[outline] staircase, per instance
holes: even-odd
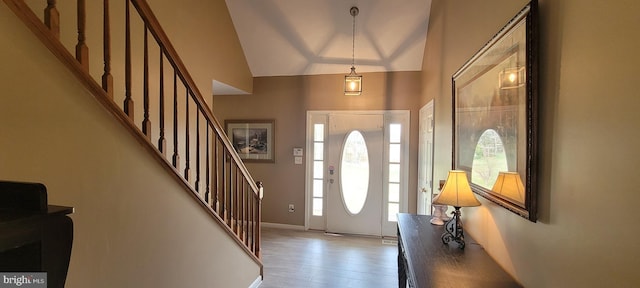
[[[23,0],[3,0],[49,50],[61,61],[97,100],[185,189],[205,212],[261,267],[260,253],[260,226],[262,183],[254,181],[232,146],[221,125],[213,114],[145,0],[118,0],[117,5],[125,5],[124,17],[112,17],[110,12],[114,11],[109,0],[103,0],[101,15],[87,14],[85,0],[78,0],[75,6],[75,16],[61,13],[55,0],[31,1],[28,6]],[[65,15],[77,19],[77,41],[74,51],[69,51],[60,39],[61,19]],[[86,41],[86,19],[103,19],[102,35],[91,35],[102,38],[103,47],[88,47]],[[90,71],[89,61],[102,58],[104,71]],[[110,28],[121,19],[125,28],[120,35]],[[32,6],[42,1],[41,18],[33,11],[39,11]],[[112,69],[113,65],[124,69]],[[111,45],[117,42],[125,45]]]

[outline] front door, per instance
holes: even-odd
[[[384,141],[383,137],[384,121],[384,114],[330,114],[328,119],[327,160],[327,209],[326,228],[327,232],[372,235],[380,236],[382,232],[383,190],[383,159]]]

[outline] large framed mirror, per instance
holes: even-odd
[[[537,220],[537,187],[536,183],[537,155],[537,92],[538,66],[537,5],[535,0],[530,3],[512,19],[479,51],[453,75],[453,150],[452,169],[466,171],[473,191],[478,194],[534,222]]]

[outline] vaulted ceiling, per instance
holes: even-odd
[[[421,71],[431,0],[226,0],[234,25],[252,73],[254,77],[272,76],[330,74],[348,74],[352,59],[352,30],[353,18],[348,11],[353,6],[359,7],[359,14],[356,18],[355,51],[355,64],[357,72],[408,71]]]

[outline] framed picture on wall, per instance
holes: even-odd
[[[465,171],[474,192],[534,222],[537,220],[537,185],[536,181],[537,159],[537,81],[538,75],[537,1],[532,1],[510,21],[478,52],[453,75],[453,146],[452,169]]]
[[[248,120],[234,119],[234,120],[225,120],[226,132],[234,148],[244,162],[260,162],[271,163],[275,162],[275,143],[274,139],[275,131],[275,119],[257,120]]]

